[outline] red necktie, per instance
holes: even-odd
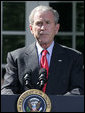
[[[46,54],[49,52],[47,50],[43,50],[42,53],[41,62],[40,60],[41,68],[45,68],[47,71],[47,80],[48,78],[48,68],[49,70],[48,66],[48,62],[46,56]],[[47,91],[46,90],[46,87],[47,83],[46,83],[43,88],[43,92]]]

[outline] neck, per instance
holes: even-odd
[[[49,46],[53,43],[52,42],[50,43],[39,43],[40,45],[43,49],[47,49],[49,47],[51,47]]]
[[[42,48],[46,49],[51,45],[46,44],[40,44]]]

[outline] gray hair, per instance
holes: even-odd
[[[57,11],[48,6],[45,6],[41,5],[33,9],[29,16],[29,23],[32,25],[34,21],[34,16],[36,12],[40,11],[44,12],[45,11],[51,11],[53,13],[54,17],[55,24],[57,24],[59,19],[59,15]]]

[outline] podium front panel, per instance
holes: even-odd
[[[52,107],[51,112],[84,112],[84,96],[60,96],[52,95],[48,95],[51,101]],[[1,112],[17,112],[17,101],[20,95],[1,95]]]

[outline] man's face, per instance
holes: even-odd
[[[30,28],[31,32],[40,44],[51,44],[54,39],[54,37],[57,33],[59,29],[59,24],[56,25],[54,20],[54,16],[52,12],[51,11],[47,11],[43,12],[37,11],[39,12],[36,12],[35,16],[34,14],[34,21],[33,25],[30,25]]]

